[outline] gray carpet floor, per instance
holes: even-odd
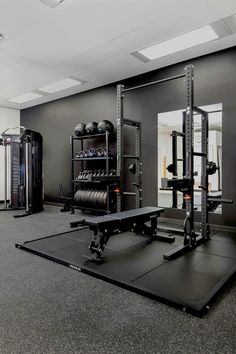
[[[21,242],[69,230],[69,222],[78,218],[78,216],[60,212],[58,207],[46,206],[44,212],[21,219],[12,219],[13,212],[0,212],[0,354],[38,354],[61,354],[88,353],[92,354],[135,353],[184,353],[188,354],[207,353],[236,353],[235,323],[236,313],[236,282],[232,281],[214,303],[207,315],[200,319],[187,314],[168,306],[141,296],[31,254],[15,248],[15,242]]]

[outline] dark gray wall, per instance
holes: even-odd
[[[48,200],[55,200],[58,196],[58,185],[61,181],[69,191],[70,175],[70,152],[69,137],[73,132],[73,128],[78,122],[99,121],[103,119],[116,120],[116,85],[114,84],[45,104],[21,111],[21,123],[42,133],[44,140],[45,195]],[[234,199],[234,205],[223,205],[223,215],[213,215],[210,221],[214,223],[236,226],[236,180],[235,176],[236,164],[236,101],[235,97],[236,89],[236,48],[228,50],[199,58],[145,74],[125,81],[126,86],[166,77],[183,72],[184,66],[191,62],[195,68],[195,104],[199,106],[208,104],[223,103],[223,191],[224,197]],[[156,167],[157,155],[157,138],[156,121],[157,113],[184,108],[185,104],[185,88],[183,80],[179,80],[127,93],[125,101],[125,112],[126,116],[143,122],[143,191],[143,205],[156,205],[157,195],[157,171]],[[165,216],[182,217],[183,212],[169,210]]]
[[[116,105],[115,88],[100,88],[100,89],[87,92],[84,94],[73,96],[24,110],[21,113],[21,123],[30,128],[40,132],[43,136],[44,142],[44,185],[45,199],[51,201],[55,201],[59,195],[58,189],[59,183],[63,184],[64,190],[67,194],[70,190],[71,162],[70,137],[73,133],[74,128],[79,122],[100,121],[106,118],[115,122],[116,112]]]

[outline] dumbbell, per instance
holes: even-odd
[[[106,155],[106,151],[103,147],[99,147],[97,150],[97,156],[100,157],[105,157]]]
[[[91,170],[89,170],[86,177],[87,180],[91,180],[92,175],[93,175]]]
[[[102,170],[100,168],[98,171],[97,169],[96,175],[97,177],[101,176]]]
[[[112,176],[112,175],[116,175],[116,170],[113,169],[111,170],[109,175]]]
[[[81,180],[84,180],[85,178],[85,172],[84,170],[81,174]]]
[[[77,178],[79,180],[83,179],[82,178],[82,172],[80,172]]]
[[[101,170],[101,172],[100,176],[105,176],[106,174],[106,170]]]
[[[87,170],[86,173],[86,179],[87,179],[92,175],[92,171],[91,170]]]
[[[89,158],[90,157],[89,150],[85,150],[84,152],[84,156],[85,158]]]
[[[81,151],[80,154],[80,158],[86,158],[87,156],[86,151]]]
[[[94,148],[90,148],[88,151],[89,158],[90,157],[97,157],[97,149]]]
[[[83,180],[86,180],[88,175],[88,171],[86,169],[83,173]]]

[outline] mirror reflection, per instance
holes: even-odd
[[[159,207],[185,209],[185,203],[182,193],[168,188],[165,188],[161,182],[163,177],[170,179],[174,177],[184,176],[185,170],[185,152],[184,133],[183,135],[185,121],[184,118],[185,110],[178,110],[158,114],[157,120],[158,154],[157,172],[158,180],[158,203]],[[209,113],[208,157],[208,160],[211,161],[212,172],[209,176],[209,195],[215,197],[220,197],[222,193],[222,103],[199,107]],[[195,156],[194,161],[195,182],[194,187],[194,206],[196,210],[201,211],[201,183],[200,179],[201,173],[201,157]],[[194,114],[194,122],[193,143],[195,152],[201,152],[201,118],[198,114]],[[222,213],[221,204],[213,211],[216,213]]]

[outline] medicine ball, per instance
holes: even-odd
[[[85,133],[88,134],[95,134],[97,133],[97,129],[98,123],[94,122],[90,122],[86,125],[85,129]]]
[[[74,131],[77,137],[78,135],[78,137],[81,136],[85,135],[85,124],[83,123],[79,123],[74,129]]]
[[[112,123],[113,122],[111,122],[107,120],[105,120],[101,121],[98,125],[97,130],[98,128],[98,133],[102,134],[106,132],[107,130],[109,133],[113,133],[114,129],[114,127]]]

